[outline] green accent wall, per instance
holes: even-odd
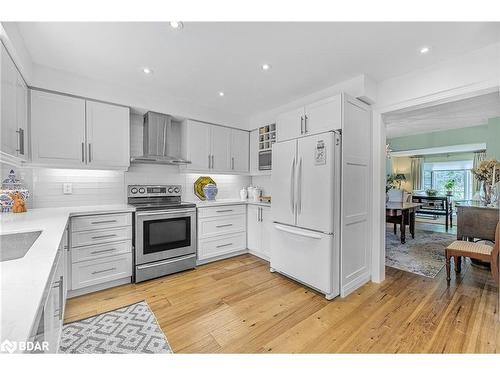
[[[487,145],[487,159],[495,159],[500,160],[500,117],[496,117],[498,118],[489,119],[487,127],[488,129],[488,137],[486,141]]]
[[[406,136],[394,138],[388,140],[393,151],[401,151],[414,150],[437,147],[452,146],[464,144],[487,143],[490,131],[494,129],[495,125],[486,124],[484,125],[458,129]],[[498,122],[498,127],[500,132],[500,118],[497,118]]]

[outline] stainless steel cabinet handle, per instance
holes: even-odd
[[[91,224],[96,224],[111,223],[117,222],[117,220],[106,220],[102,221],[99,221],[91,222]]]
[[[226,209],[224,210],[217,210],[216,213],[232,212],[233,212],[233,209]]]
[[[109,238],[117,236],[116,234],[110,234],[110,235],[94,236],[93,235],[92,239],[96,239]]]
[[[233,171],[234,169],[234,157],[232,157],[232,167],[231,167]]]
[[[88,158],[89,164],[92,160],[92,154],[91,147],[91,143],[89,143],[88,146],[88,151],[89,153]]]
[[[84,142],[81,143],[82,149],[82,163],[86,162],[85,161],[85,147]]]
[[[295,184],[295,157],[294,157],[291,165],[290,184],[290,205],[292,213],[294,212],[294,204]]]
[[[308,117],[309,116],[305,115],[304,120],[304,132],[306,135],[308,131],[307,128],[307,123]]]
[[[115,248],[109,248],[111,249],[100,250],[91,252],[91,254],[97,254],[113,251],[117,249]]]
[[[214,169],[214,155],[213,154],[211,155],[211,159],[212,167],[210,168]]]
[[[24,155],[25,154],[24,147],[24,130],[21,128],[20,128],[15,132],[18,133],[18,142],[19,146],[16,150],[20,155]]]
[[[60,276],[59,285],[60,289],[59,290],[59,320],[62,320],[63,318],[63,306],[64,300],[63,302],[64,290],[65,286],[64,283],[64,279],[62,275]]]
[[[233,225],[234,224],[224,224],[222,225],[217,225],[216,228],[218,228],[229,227]]]
[[[164,120],[163,135],[163,156],[165,156],[166,152],[166,139],[167,125],[166,120]]]
[[[228,244],[217,245],[216,248],[220,248],[230,246],[234,244],[232,243],[226,243]]]
[[[211,156],[209,153],[208,158],[208,167],[210,170],[211,166]]]
[[[104,269],[106,270],[95,271],[91,273],[93,274],[97,274],[106,272],[114,270],[116,270],[116,267],[112,267],[114,268]]]
[[[304,132],[303,128],[304,122],[304,118],[305,117],[301,116],[301,134],[305,133]]]
[[[302,191],[302,158],[301,156],[299,163],[298,169],[297,184],[298,185],[297,190],[298,201],[297,204],[298,208],[298,212],[299,216],[301,214],[302,202],[301,189]]]

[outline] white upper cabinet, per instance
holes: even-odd
[[[342,119],[341,115],[342,107],[342,98],[341,94],[333,97],[305,106],[304,130],[304,134],[308,135],[320,133],[331,130],[341,129]]]
[[[340,94],[291,111],[286,112],[278,115],[276,124],[278,141],[283,141],[303,136],[316,134],[332,130],[340,129],[342,126],[342,95]]]
[[[215,126],[211,126],[211,152],[212,164],[211,169],[218,172],[226,172],[230,170],[231,163],[230,162],[230,151],[231,129],[229,128],[219,126]]]
[[[130,131],[129,108],[91,101],[64,95],[32,90],[31,95],[31,101],[32,163],[52,167],[94,168],[107,169],[128,169],[130,148],[129,137]]]
[[[183,157],[192,162],[181,168],[192,171],[208,171],[224,173],[244,173],[249,171],[249,136],[247,131],[232,129],[227,127],[209,124],[191,120],[187,120],[183,130],[183,144],[182,151]]]
[[[238,172],[243,173],[249,171],[249,132],[241,130],[233,129],[231,131],[231,154],[230,167],[233,172]]]
[[[1,86],[0,95],[1,99],[0,104],[1,145],[0,148],[2,160],[14,162],[19,161],[23,161],[27,159],[28,149],[26,142],[27,138],[27,87],[22,77],[4,46],[0,42],[0,72]]]
[[[32,163],[54,166],[79,167],[86,165],[85,120],[85,99],[32,90],[31,95],[31,119]]]
[[[129,140],[130,115],[128,107],[119,106],[90,101],[86,101],[87,144],[88,164],[93,165],[112,167],[128,167],[130,158],[129,151],[130,138]]]
[[[291,139],[300,137],[303,132],[304,124],[304,117],[305,115],[303,106],[301,108],[290,111],[283,113],[278,116],[276,121],[277,135],[277,141],[283,141]]]
[[[210,153],[211,149],[211,128],[206,124],[195,121],[188,120],[183,129],[184,131],[183,138],[183,156],[192,163],[186,166],[186,169],[195,170],[208,170],[211,165],[211,157]]]

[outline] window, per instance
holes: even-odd
[[[448,180],[453,179],[456,183],[453,189],[453,200],[464,200],[471,199],[472,193],[472,175],[471,171],[472,167],[472,161],[454,161],[452,162],[444,162],[424,163],[424,188],[437,190],[439,195],[446,195],[447,190],[444,186]]]

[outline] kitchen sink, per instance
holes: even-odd
[[[24,257],[38,237],[39,237],[42,231],[34,231],[30,232],[18,233],[6,234],[0,235],[0,262],[18,259]]]

